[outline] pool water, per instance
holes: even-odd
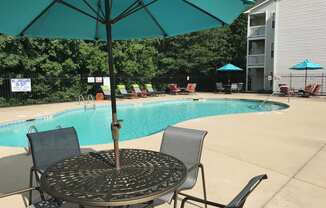
[[[264,112],[288,108],[283,104],[271,102],[267,102],[261,105],[262,101],[224,99],[205,99],[196,101],[191,99],[184,100],[152,102],[141,104],[132,104],[118,105],[118,117],[123,120],[120,136],[121,141],[129,140],[149,135],[161,131],[167,127],[183,121],[201,117],[220,115],[245,113],[256,112]],[[50,117],[35,120],[4,125],[0,126],[0,146],[4,146],[27,147],[27,141],[26,134],[31,125],[35,125],[39,131],[47,130],[57,128],[58,124],[62,127],[75,127],[81,145],[87,145],[111,143],[112,141],[110,126],[111,120],[111,111],[109,106],[99,106],[95,109],[79,109],[67,111]]]

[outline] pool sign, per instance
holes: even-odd
[[[31,79],[11,79],[11,91],[14,92],[31,92]]]
[[[94,83],[95,81],[95,77],[88,77],[87,82],[90,83]]]

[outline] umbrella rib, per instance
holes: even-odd
[[[118,15],[117,17],[112,20],[112,23],[115,23],[135,13],[140,10],[145,8],[158,1],[159,0],[152,0],[152,1],[148,3],[141,6],[139,6],[132,9],[134,10],[131,10],[128,12],[122,15]],[[141,0],[136,1],[138,2]]]
[[[118,18],[119,18],[129,12],[133,9],[135,9],[133,7],[137,6],[137,5],[140,1],[141,0],[136,0],[131,4],[123,11],[116,17],[113,19]]]
[[[24,28],[23,29],[19,34],[19,36],[23,36],[26,31],[41,17],[56,3],[57,3],[58,0],[53,0],[46,8],[42,10],[40,14],[39,14]]]
[[[228,24],[219,18],[211,14],[203,9],[192,3],[187,0],[182,0],[182,1],[200,11],[205,14],[221,23],[223,26],[226,25]]]
[[[57,1],[65,6],[67,6],[67,7],[72,9],[91,18],[98,21],[103,22],[103,19],[101,19],[90,14],[84,11],[79,8],[76,7],[62,0],[57,0]]]
[[[100,14],[100,13],[93,8],[87,1],[88,0],[82,0],[87,6],[87,7],[93,11],[94,13],[94,15],[95,13],[98,19],[99,17],[102,19],[104,19],[104,17],[101,17]]]
[[[161,31],[165,37],[169,35],[167,33],[162,26],[154,16],[148,9],[149,8],[145,7],[144,8],[145,12],[148,13],[148,14],[154,22],[156,25]],[[141,0],[140,3],[144,6],[144,4],[143,0]]]

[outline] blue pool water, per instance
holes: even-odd
[[[196,101],[189,99],[184,100],[156,102],[138,104],[118,105],[118,117],[123,120],[120,139],[121,141],[134,139],[152,134],[163,130],[168,126],[187,120],[196,118],[216,115],[220,115],[270,111],[283,109],[288,107],[286,105],[272,102],[266,102],[263,106],[260,101],[224,99],[209,99]],[[23,122],[0,126],[0,146],[12,146],[23,147],[27,146],[27,142],[26,133],[31,125],[35,125],[39,131],[54,129],[59,125],[63,127],[75,127],[80,141],[80,145],[85,145],[111,143],[112,141],[109,125],[111,121],[110,108],[107,106],[98,106],[95,110],[89,109],[85,111],[82,109],[78,109],[64,112],[47,118],[37,119],[33,121]]]

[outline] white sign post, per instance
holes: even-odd
[[[11,79],[11,91],[14,92],[31,92],[31,79],[27,78],[29,79]]]

